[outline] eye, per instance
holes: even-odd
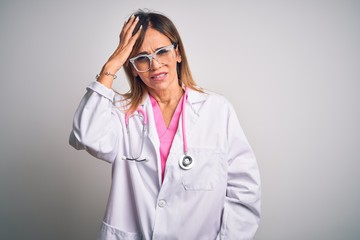
[[[140,62],[138,63],[148,62],[148,57],[144,56],[138,56],[135,61]]]
[[[168,53],[170,51],[167,49],[159,49],[157,53],[155,54],[159,55],[163,55]]]

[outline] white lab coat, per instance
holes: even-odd
[[[178,161],[183,154],[183,143],[181,125],[181,119],[167,160],[164,181],[161,181],[161,174],[159,144],[152,107],[148,96],[142,105],[148,116],[149,127],[146,133],[142,156],[150,160],[146,162],[123,161],[122,156],[136,155],[142,137],[140,117],[130,118],[130,139],[126,131],[124,114],[119,103],[114,101],[115,93],[98,82],[91,83],[74,116],[73,129],[70,136],[70,144],[77,149],[85,149],[92,155],[112,164],[112,183],[106,211],[99,235],[100,240],[156,239],[161,240],[169,239],[202,240],[228,239],[233,240],[252,239],[258,227],[260,216],[260,181],[258,167],[253,153],[240,126],[233,108],[224,97],[211,93],[201,93],[189,90],[186,108],[186,131],[189,150],[188,154],[194,159],[194,167],[189,170],[180,169]],[[133,149],[129,150],[129,141],[132,141]]]

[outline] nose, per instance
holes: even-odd
[[[162,67],[164,65],[160,63],[156,58],[152,58],[151,63],[151,67],[150,65],[151,70],[156,70]]]

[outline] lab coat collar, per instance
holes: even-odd
[[[190,106],[190,107],[196,115],[200,115],[199,114],[202,104],[199,104],[206,101],[208,97],[208,95],[205,91],[204,93],[189,89],[188,91],[188,95],[187,102]]]
[[[188,138],[190,139],[191,137],[191,133],[194,133],[193,129],[196,125],[197,121],[201,114],[201,109],[204,103],[207,99],[209,95],[206,93],[199,92],[191,89],[188,89],[188,94],[187,103],[185,111],[185,129],[187,133]]]

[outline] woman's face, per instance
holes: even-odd
[[[132,71],[134,76],[139,76],[146,85],[149,91],[165,91],[178,90],[179,86],[178,82],[177,67],[177,63],[181,61],[181,57],[177,50],[178,49],[170,49],[169,57],[165,58],[167,61],[159,61],[152,59],[151,63],[151,67],[149,71],[145,72],[138,72],[132,66]],[[136,55],[137,57],[140,54],[151,54],[161,48],[169,46],[173,43],[163,34],[156,30],[152,28],[148,28],[145,33],[144,40]],[[162,51],[158,54],[161,55]]]

